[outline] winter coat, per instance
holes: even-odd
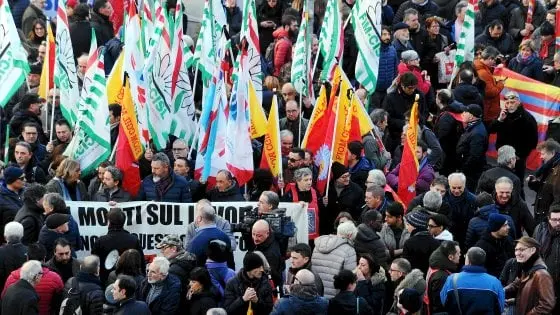
[[[514,245],[512,240],[509,236],[502,239],[497,239],[492,236],[488,230],[475,245],[475,246],[483,249],[488,257],[491,257],[491,259],[486,259],[485,266],[488,273],[496,277],[499,277],[507,260],[510,258],[514,257]]]
[[[116,249],[120,255],[125,251],[129,249],[134,249],[138,250],[142,260],[141,267],[145,266],[145,261],[143,249],[137,236],[128,232],[121,227],[112,227],[110,226],[106,235],[101,236],[96,240],[91,249],[91,254],[99,257],[101,263],[100,274],[100,280],[104,285],[111,270],[105,269],[105,261],[110,252]]]
[[[336,290],[334,287],[334,282],[333,277],[339,273],[342,269],[353,270],[356,266],[356,252],[351,241],[345,238],[340,237],[336,235],[324,235],[315,239],[315,247],[311,258],[312,264],[312,270],[319,275],[323,283],[325,292],[324,296],[330,299],[336,295]]]
[[[502,271],[499,278],[500,281],[504,287],[508,285],[514,281],[517,277],[517,272],[520,266],[521,265],[517,262],[516,258],[512,258],[507,261],[506,262]]]
[[[431,183],[435,177],[435,173],[433,168],[430,164],[425,161],[426,157],[424,160],[420,161],[420,167],[416,181],[415,187],[417,195],[429,191]],[[398,191],[399,179],[400,163],[386,176],[387,182],[395,191]]]
[[[21,29],[26,38],[34,29],[34,22],[36,19],[40,19],[46,22],[46,17],[43,12],[44,11],[33,4],[30,4],[25,10],[22,17],[22,22]]]
[[[516,57],[511,59],[508,65],[508,68],[522,75],[538,81],[544,81],[543,64],[542,60],[538,56],[537,54],[534,54],[526,60],[521,59],[520,54]]]
[[[2,298],[2,304],[1,313],[4,315],[39,315],[39,297],[32,285],[27,280],[19,280],[7,290],[5,295]]]
[[[504,145],[509,145],[515,148],[516,155],[520,157],[521,160],[525,160],[536,146],[538,141],[538,133],[536,120],[532,114],[531,114],[520,105],[515,112],[507,114],[506,118],[502,121],[494,120],[490,126],[489,131],[491,133],[497,133],[496,148],[497,149]]]
[[[418,207],[422,207],[423,209],[433,213],[437,213],[442,214],[449,217],[450,215],[451,209],[449,203],[444,199],[442,200],[442,204],[439,209],[433,209],[427,208],[424,204],[423,199],[426,193],[422,193],[413,198],[406,209],[407,213]]]
[[[378,315],[382,314],[385,295],[385,284],[387,280],[384,267],[380,267],[378,272],[374,273],[369,279],[361,280],[358,281],[354,293],[358,296],[365,299],[368,304],[371,308],[373,312],[370,314]]]
[[[490,204],[482,207],[477,211],[476,210],[475,215],[469,222],[466,234],[465,243],[466,247],[469,248],[475,245],[481,238],[485,234],[488,227],[488,219],[490,215],[494,213],[498,214],[499,212],[498,208],[494,204]],[[515,225],[513,220],[510,215],[505,215],[507,219],[508,224],[510,227],[509,234],[512,239],[516,239]]]
[[[148,305],[152,315],[171,315],[176,313],[179,308],[180,303],[181,283],[178,277],[173,274],[169,273],[166,278],[162,282],[162,289],[160,294],[152,301]],[[141,288],[142,300],[145,301],[153,284],[148,283],[147,277],[142,283]]]
[[[87,192],[85,185],[82,181],[78,181],[75,186],[76,200],[72,200],[71,197],[67,191],[68,187],[66,183],[57,177],[55,177],[48,182],[45,186],[48,193],[58,193],[63,197],[65,201],[86,201],[90,200],[90,196]],[[66,193],[64,192],[66,188]]]
[[[488,148],[488,134],[482,120],[478,120],[468,124],[460,138],[456,148],[457,156],[460,162],[460,168],[467,177],[467,178],[471,177],[476,182],[483,171],[484,171],[487,164],[486,159],[486,152]]]
[[[274,22],[277,26],[281,26],[281,20],[283,12],[283,3],[279,2],[274,8],[271,8],[265,0],[257,7],[257,21],[259,24],[258,30],[261,49],[260,48],[261,53],[265,53],[267,48],[274,40],[273,34],[274,28],[265,28],[259,25],[262,21],[270,21]]]
[[[456,153],[456,145],[460,138],[460,137],[464,130],[462,121],[459,116],[463,111],[463,104],[455,101],[442,109],[435,121],[434,128],[434,132],[442,150],[445,154],[443,164],[439,171],[443,175],[447,175],[457,170],[459,166]]]
[[[509,26],[507,29],[516,42],[517,45],[519,45],[525,36],[520,34],[521,30],[525,29],[528,8],[521,4],[519,7],[513,9],[510,13],[509,22]],[[547,10],[544,6],[540,1],[535,1],[534,5],[535,5],[532,15],[532,19],[531,24],[536,30],[545,20]]]
[[[450,261],[446,255],[442,251],[440,247],[431,254],[429,261],[429,266],[430,268],[427,274],[426,292],[425,293],[428,299],[430,314],[432,314],[445,311],[444,309],[439,296],[448,276],[457,270],[457,266],[454,262]]]
[[[400,144],[400,137],[404,126],[407,122],[405,118],[404,114],[411,109],[415,99],[415,95],[419,93],[418,110],[421,123],[428,117],[428,110],[425,99],[425,95],[417,89],[410,95],[406,94],[399,85],[395,92],[388,93],[383,102],[383,107],[388,113],[388,130],[391,142],[388,149],[392,149]]]
[[[402,230],[398,244],[395,237],[394,232],[391,228],[387,223],[383,223],[383,225],[379,235],[381,239],[384,243],[389,251],[393,251],[397,249],[402,249],[406,241],[410,238],[410,234],[404,225]]]
[[[264,273],[260,279],[249,279],[246,274],[246,273],[242,267],[235,277],[228,281],[226,287],[223,307],[229,315],[246,315],[249,306],[249,302],[245,302],[242,298],[247,288],[252,287],[256,291],[258,299],[257,303],[251,303],[253,312],[254,315],[267,315],[272,311],[273,305],[272,296],[273,292],[267,277]]]
[[[91,43],[91,33],[92,27],[89,21],[85,20],[73,22],[69,24],[71,42],[75,59],[79,58],[82,54],[89,54],[89,51]]]
[[[317,273],[312,270],[312,266],[311,261],[310,259],[302,268],[297,268],[297,269],[289,267],[286,277],[285,285],[290,285],[294,284],[295,280],[295,276],[297,272],[303,269],[306,269],[310,271],[314,274],[315,282],[315,287],[317,294],[317,295],[322,296],[324,295],[324,288],[323,283],[320,277]]]
[[[459,0],[433,0],[435,4],[439,7],[438,11],[436,15],[437,16],[441,17],[447,20],[451,20],[455,18],[455,7]]]
[[[392,45],[395,49],[397,54],[397,63],[400,62],[402,52],[409,50],[414,50],[414,48],[411,41],[410,40],[405,43],[407,44],[403,44],[402,42],[395,38],[392,43]]]
[[[273,32],[273,36],[276,42],[274,48],[274,75],[277,76],[280,74],[280,70],[282,66],[292,60],[292,43],[287,30],[285,30],[282,26]]]
[[[397,75],[397,67],[399,63],[399,58],[396,50],[394,46],[390,44],[381,43],[378,74],[376,87],[376,91],[386,92],[386,91],[391,85],[393,81]]]
[[[112,37],[105,45],[105,50],[103,54],[104,58],[104,63],[105,73],[110,73],[119,56],[122,51],[124,44],[122,43],[120,38]],[[114,146],[116,139],[118,136],[119,124],[110,129],[111,146]]]
[[[89,315],[101,314],[103,309],[104,297],[105,297],[103,284],[100,281],[98,277],[92,274],[81,271],[75,277],[71,278],[66,282],[64,291],[65,293],[64,298],[68,297],[68,292],[73,286],[74,279],[78,279],[78,284],[80,295],[80,306],[83,314],[91,314]]]
[[[9,6],[12,13],[13,18],[16,28],[17,28],[21,29],[22,23],[22,19],[24,12],[28,6],[29,6],[30,2],[29,0],[14,0],[12,1],[8,1]]]
[[[215,226],[207,226],[203,228],[199,228],[188,247],[187,246],[187,250],[191,253],[195,255],[199,263],[199,265],[203,265],[206,261],[206,252],[209,242],[217,239],[229,244],[230,240],[227,234]]]
[[[270,274],[273,281],[275,285],[279,285],[283,282],[282,279],[285,270],[284,253],[281,251],[279,243],[276,238],[274,233],[271,233],[269,237],[262,243],[255,246],[254,250],[262,252],[268,262],[270,266]]]
[[[190,298],[187,303],[187,310],[186,314],[195,315],[206,315],[208,310],[212,308],[218,307],[217,297],[211,290],[206,290],[199,293],[192,294]]]
[[[343,188],[343,190],[338,195],[335,188],[336,183],[331,182],[328,193],[328,202],[326,215],[321,217],[321,227],[325,224],[331,226],[339,212],[344,211],[349,212],[354,218],[358,218],[361,213],[361,207],[364,203],[363,199],[364,193],[361,187],[357,184],[351,181],[349,185]],[[327,231],[324,228],[323,231]]]
[[[362,156],[359,159],[356,165],[350,167],[350,165],[348,170],[351,176],[351,181],[359,185],[362,189],[366,189],[366,183],[368,175],[370,170],[375,169],[375,165],[371,161],[366,158]]]
[[[493,21],[497,19],[503,22],[504,28],[508,25],[508,15],[505,7],[499,1],[495,1],[490,5],[488,5],[483,2],[479,4],[479,11],[476,15],[475,26],[475,34],[477,35],[483,32],[485,27]]]
[[[477,87],[470,83],[460,82],[453,90],[453,95],[456,101],[460,103],[465,105],[476,104],[483,107],[483,99]]]
[[[118,203],[131,201],[131,197],[129,193],[119,187],[116,191],[112,192],[112,193],[105,189],[103,191],[99,191],[92,196],[92,201],[103,202],[105,202],[114,201]]]
[[[408,72],[412,72],[417,79],[418,81],[417,89],[421,91],[424,95],[428,94],[430,91],[431,86],[431,82],[424,79],[424,78],[421,73],[422,69],[418,68],[420,67],[412,66],[408,65],[403,62],[400,62],[397,68],[398,70],[398,74],[402,76],[404,73]]]
[[[22,224],[24,228],[24,234],[22,239],[22,243],[27,244],[33,243],[37,242],[39,235],[41,229],[44,224],[43,208],[33,203],[24,201],[24,205],[17,213],[13,220]]]
[[[129,314],[140,315],[152,315],[146,303],[142,301],[138,301],[134,298],[130,298],[126,300],[121,302],[120,301],[118,308],[114,311],[113,315],[125,315]]]
[[[229,268],[228,267],[226,262],[215,262],[209,261],[204,265],[209,272],[213,286],[216,288],[220,296],[224,297],[225,290],[227,282],[235,276],[235,271]]]
[[[500,94],[504,86],[504,81],[496,81],[493,76],[492,70],[480,60],[476,59],[474,62],[474,67],[477,72],[480,79],[485,82],[485,88],[483,112],[483,120],[486,122],[491,122],[498,117],[501,110],[500,105]]]
[[[391,313],[387,314],[398,314],[397,310],[397,303],[398,297],[397,295],[400,290],[407,288],[411,288],[416,290],[420,294],[424,294],[426,289],[426,282],[424,277],[424,273],[418,269],[414,269],[409,273],[405,275],[403,279],[399,281],[394,291],[394,296],[393,303],[391,307]]]
[[[400,5],[393,19],[393,25],[403,21],[404,19],[404,13],[407,9],[412,8],[417,10],[419,14],[418,15],[420,24],[424,26],[425,19],[432,16],[436,16],[440,7],[431,0],[425,1],[425,4],[420,5],[415,3],[411,0],[407,0]]]
[[[245,201],[241,193],[238,185],[236,181],[229,187],[229,188],[222,192],[221,192],[215,187],[207,192],[207,197],[209,201],[216,202],[228,202]]]
[[[187,203],[192,202],[191,192],[188,184],[185,178],[174,173],[170,173],[171,179],[171,183],[161,197],[157,191],[156,186],[153,180],[153,175],[150,175],[143,180],[138,194],[136,198],[137,200],[148,201],[173,202],[180,203]]]
[[[498,38],[492,38],[489,33],[489,29],[487,27],[483,34],[479,35],[475,38],[475,44],[482,44],[486,47],[491,46],[495,47],[502,55],[507,56],[511,58],[517,55],[518,50],[518,46],[515,45],[515,42],[511,35],[504,31],[502,35]],[[479,78],[481,77],[478,71]]]
[[[58,274],[47,267],[43,267],[42,270],[43,273],[39,283],[34,286],[34,291],[38,294],[39,298],[38,306],[40,315],[50,315],[55,310],[53,301],[59,300],[63,293],[64,285],[61,278]],[[3,297],[6,293],[7,289],[11,286],[17,283],[20,278],[20,274],[21,268],[13,271],[7,279],[2,292]]]
[[[279,126],[280,130],[285,130],[285,129],[289,130],[293,133],[294,139],[298,141],[303,139],[309,124],[309,120],[305,118],[302,117],[301,122],[301,129],[300,126],[300,121],[299,117],[294,121],[288,120],[288,117],[283,117],[285,118],[281,118],[279,122]]]
[[[357,296],[354,292],[350,291],[341,291],[329,301],[328,310],[327,315],[350,314],[356,314],[360,315],[373,314],[372,310],[364,298]]]
[[[354,246],[355,250],[358,255],[365,253],[371,254],[374,258],[376,263],[380,265],[385,268],[387,268],[389,259],[388,250],[386,246],[376,231],[374,230],[368,225],[362,222],[357,228],[357,232],[356,237],[354,241]]]
[[[105,45],[105,43],[114,37],[113,26],[112,22],[106,17],[100,14],[95,12],[91,12],[90,16],[90,20],[91,26],[95,31],[96,38],[98,47]]]
[[[532,267],[526,272],[522,272],[520,277],[518,276],[511,284],[504,288],[507,295],[515,295],[516,314],[551,314],[556,302],[553,281],[543,260],[539,257],[534,263]]]
[[[9,222],[13,221],[19,209],[23,206],[23,202],[21,196],[23,189],[19,192],[15,192],[9,189],[8,188],[5,183],[1,182],[0,185],[0,232],[2,236],[0,240],[3,240],[4,232],[4,226]]]
[[[547,171],[542,169],[542,167],[537,171],[536,180],[528,182],[528,187],[537,192],[535,199],[534,210],[534,214],[538,221],[542,217],[547,215],[550,207],[553,203],[560,202],[560,153],[556,153],[556,154],[551,161],[551,169]]]
[[[481,192],[486,192],[490,194],[494,194],[496,180],[502,177],[507,177],[513,181],[513,190],[511,194],[520,195],[521,191],[521,181],[513,171],[507,166],[503,165],[499,165],[483,172],[480,177],[478,181],[476,192],[477,194]],[[515,132],[512,128],[509,132],[513,133]]]
[[[490,315],[501,314],[504,308],[504,302],[505,298],[504,291],[499,280],[487,273],[484,267],[467,265],[463,267],[461,272],[448,277],[440,293],[440,299],[446,311],[450,314],[459,314],[458,303],[455,298],[453,280],[457,276],[456,287],[458,292],[460,307],[462,314],[485,314]]]
[[[461,244],[461,248],[464,248],[466,233],[468,226],[468,224],[473,217],[477,209],[476,200],[476,196],[466,189],[465,189],[464,193],[458,197],[454,196],[447,192],[443,199],[443,200],[449,204],[450,210],[448,217],[452,223],[452,225],[449,230],[455,236],[455,240]]]
[[[77,275],[80,269],[80,263],[77,259],[71,258],[68,264],[70,264],[71,274],[69,277],[62,274],[62,270],[59,267],[62,265],[57,263],[54,257],[53,257],[45,263],[45,266],[49,268],[51,270],[57,273],[61,278],[63,283],[65,283],[72,277]]]
[[[231,225],[229,221],[219,216],[216,216],[215,225],[222,231],[230,238],[230,243],[233,251],[237,246],[237,242],[231,231]],[[196,234],[196,228],[194,222],[192,222],[187,225],[187,232],[184,239],[184,248],[189,248],[192,241]]]
[[[316,289],[309,286],[296,284],[290,289],[290,295],[282,298],[276,303],[272,311],[271,315],[291,315],[296,314],[307,315],[311,315],[315,314],[320,315],[326,315],[329,302],[327,299],[317,294]]]
[[[432,236],[424,229],[420,229],[416,228],[411,234],[410,238],[404,244],[402,257],[406,259],[410,262],[412,268],[420,269],[423,273],[427,272],[429,265],[429,258],[433,251],[434,251],[440,246],[440,242]]]
[[[233,8],[227,8],[226,7],[225,12],[227,23],[229,27],[229,35],[232,37],[239,33],[241,29],[242,23],[242,13],[240,8],[236,6]]]
[[[387,164],[388,161],[376,139],[372,135],[368,133],[363,137],[362,141],[364,148],[364,156],[369,159],[376,169],[383,170]],[[384,137],[382,131],[381,133],[378,128],[377,131],[383,141]],[[374,130],[378,127],[374,126]]]
[[[533,235],[535,226],[535,221],[525,202],[518,196],[511,195],[511,198],[505,205],[499,204],[495,198],[495,204],[501,215],[502,214],[511,216],[514,222],[515,234],[514,240],[523,236],[523,230],[527,231],[528,235]]]
[[[549,272],[557,288],[560,281],[560,238],[557,232],[552,229],[549,222],[541,222],[535,230],[534,234],[534,238],[541,244],[540,253],[542,258],[546,264],[548,272]]]
[[[7,279],[11,272],[21,267],[27,260],[27,246],[26,246],[19,242],[14,242],[12,243],[7,243],[0,247],[0,288],[4,288],[4,285]]]
[[[42,122],[39,116],[32,112],[27,110],[16,110],[14,109],[14,113],[9,123],[11,128],[11,134],[14,135],[21,135],[23,129],[23,125],[28,122],[32,122],[37,124],[37,129],[38,137],[36,143],[45,143],[47,139],[43,128]],[[45,156],[47,152],[39,152],[44,155],[40,156],[35,156],[35,149],[33,145],[32,146],[34,157],[40,163]],[[23,141],[23,138],[20,136],[17,139]],[[13,157],[13,155],[10,156]]]

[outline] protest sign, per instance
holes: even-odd
[[[151,202],[133,202],[119,203],[118,206],[126,215],[125,229],[131,233],[137,235],[146,255],[153,255],[159,252],[155,247],[166,234],[177,234],[184,240],[188,224],[193,221],[195,204]],[[77,222],[84,245],[83,250],[77,252],[79,258],[89,254],[93,245],[97,239],[107,233],[107,222],[106,215],[111,207],[105,202],[66,202],[72,216]],[[286,208],[286,215],[291,217],[297,228],[296,237],[298,242],[308,242],[308,216],[306,207],[299,203],[280,203],[279,208]],[[247,206],[256,207],[256,202],[220,202],[211,204],[217,209],[217,214],[233,224],[243,221],[243,211],[239,209]],[[233,234],[237,241],[237,248],[234,254],[236,266],[242,266],[242,260],[245,254],[246,247],[241,238],[241,233],[237,232]]]

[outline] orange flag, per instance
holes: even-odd
[[[269,168],[274,177],[278,177],[282,175],[282,167],[280,142],[279,118],[277,96],[274,95],[268,119],[267,128],[265,135],[261,163],[260,168]]]
[[[42,98],[47,98],[49,90],[54,87],[53,74],[54,76],[55,52],[55,41],[53,33],[50,23],[51,22],[47,22],[47,32],[46,49],[46,53],[43,64],[42,69],[41,75],[40,84],[38,88],[38,95]]]
[[[417,94],[411,110],[410,118],[406,134],[400,166],[399,173],[399,177],[398,194],[405,205],[407,206],[416,195],[416,189],[415,189],[418,173],[419,164],[415,154],[417,145],[418,129],[418,104],[419,96]]]

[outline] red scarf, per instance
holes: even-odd
[[[549,47],[554,43],[554,39],[552,39],[548,41],[544,41],[544,39],[541,43],[541,47],[539,51],[539,57],[542,59],[544,59],[548,57]]]

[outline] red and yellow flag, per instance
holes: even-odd
[[[261,104],[259,100],[255,89],[251,81],[247,83],[248,89],[248,94],[250,117],[250,130],[251,138],[254,139],[262,136],[266,133],[267,127],[267,122],[265,114]]]
[[[38,90],[38,95],[42,98],[47,98],[49,90],[54,87],[54,80],[53,80],[55,60],[55,40],[53,32],[49,21],[47,25],[46,55],[45,56],[42,68],[40,83]]]
[[[125,134],[131,149],[132,155],[136,161],[140,158],[143,152],[142,142],[140,141],[138,125],[135,108],[132,99],[131,91],[128,79],[124,89],[123,103],[122,101],[121,121],[120,124],[123,128],[124,134]]]
[[[399,175],[398,194],[405,205],[407,206],[416,195],[416,188],[415,188],[418,175],[419,164],[415,154],[417,145],[418,129],[418,104],[419,96],[417,94],[411,110],[410,118],[406,134],[400,166]]]
[[[125,87],[123,83],[123,79],[124,73],[123,69],[124,57],[124,50],[119,56],[112,69],[107,79],[107,95],[109,104],[117,103],[123,106]]]
[[[270,169],[270,170],[274,177],[279,177],[282,173],[282,167],[280,141],[279,118],[277,95],[274,95],[268,119],[267,128],[265,135],[262,155],[260,167]]]

